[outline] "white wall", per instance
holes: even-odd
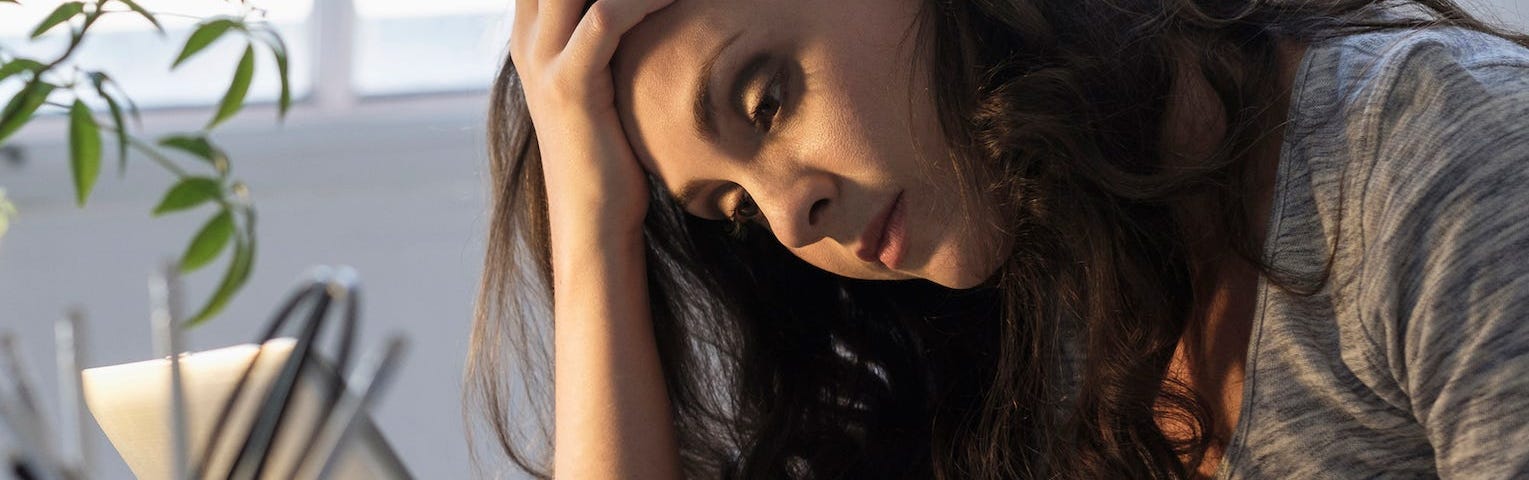
[[[259,251],[252,281],[223,314],[188,334],[192,350],[252,341],[275,303],[309,265],[348,264],[358,268],[364,282],[360,353],[379,345],[387,332],[404,332],[413,344],[403,368],[374,411],[374,419],[414,473],[424,478],[467,478],[469,470],[458,405],[460,381],[476,277],[480,269],[484,207],[480,177],[484,157],[479,109],[487,100],[478,96],[460,101],[456,113],[395,115],[413,110],[379,108],[379,120],[344,126],[299,123],[279,129],[258,126],[222,139],[234,159],[235,175],[251,184],[259,217]],[[33,377],[51,398],[54,391],[52,325],[67,305],[79,303],[90,311],[91,367],[151,358],[145,277],[161,257],[177,255],[209,212],[200,211],[151,220],[148,213],[170,180],[160,169],[135,157],[125,180],[116,178],[114,164],[103,170],[96,194],[84,210],[74,208],[60,144],[45,141],[25,145],[29,161],[19,169],[0,164],[0,181],[21,211],[0,245],[0,329],[17,333]],[[199,305],[221,274],[221,262],[188,277],[188,309]],[[98,478],[132,478],[102,436],[97,442]],[[271,125],[265,112],[242,116],[245,125]]]
[[[358,268],[365,284],[362,348],[378,345],[385,332],[407,332],[413,348],[396,382],[374,411],[375,419],[413,472],[424,478],[466,478],[469,472],[458,407],[459,381],[481,249],[484,222],[481,111],[487,100],[477,96],[456,99],[444,108],[422,108],[412,103],[373,105],[361,116],[340,124],[298,116],[286,127],[270,129],[269,112],[257,109],[235,121],[235,132],[220,138],[235,158],[236,176],[252,184],[260,220],[260,252],[252,281],[222,316],[189,334],[191,348],[209,348],[248,341],[299,273],[314,264],[348,264]],[[124,180],[116,178],[114,165],[105,169],[89,207],[74,209],[59,139],[64,138],[60,125],[44,123],[23,137],[27,162],[18,168],[0,161],[0,182],[22,211],[0,245],[0,329],[17,332],[35,379],[51,399],[53,390],[52,323],[67,305],[78,303],[90,309],[92,366],[146,359],[150,356],[145,274],[163,257],[177,255],[205,216],[205,211],[151,220],[147,214],[170,179],[138,157]],[[1484,6],[1521,30],[1529,30],[1529,0],[1488,0]],[[98,478],[131,478],[103,438],[97,438]],[[216,281],[220,264],[189,277],[190,299],[198,302]]]

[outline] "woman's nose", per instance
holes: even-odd
[[[798,175],[779,186],[773,200],[763,206],[772,230],[783,245],[789,248],[800,248],[814,243],[827,236],[833,210],[837,209],[837,184],[830,174],[822,172],[811,172]]]

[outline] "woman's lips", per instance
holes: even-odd
[[[897,269],[903,256],[906,239],[905,217],[903,204],[900,193],[893,204],[893,208],[886,222],[886,226],[878,258],[882,264],[892,269]]]
[[[901,202],[902,192],[899,192],[881,214],[877,216],[862,235],[861,247],[857,251],[857,257],[867,262],[879,263],[886,267],[895,269],[903,254],[906,241],[906,234],[903,203]]]

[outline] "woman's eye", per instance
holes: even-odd
[[[755,128],[761,132],[769,132],[774,125],[776,117],[782,106],[782,75],[778,73],[771,77],[755,106],[750,111],[750,119]]]
[[[747,231],[747,226],[760,215],[758,207],[747,192],[740,190],[740,197],[737,204],[732,208],[727,216],[728,222],[725,231],[727,235],[737,240],[743,240]]]
[[[729,215],[729,219],[738,223],[742,223],[753,219],[759,215],[759,209],[750,195],[746,192],[741,192],[739,199]]]

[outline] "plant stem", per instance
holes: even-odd
[[[85,33],[88,29],[102,13],[98,10],[91,13],[86,14],[84,23],[78,31],[71,32],[71,39],[69,44],[63,54],[40,70],[35,73],[39,78],[43,72],[51,70],[69,58],[79,45],[83,42]]]
[[[170,159],[154,149],[152,145],[129,133],[125,136],[130,140],[129,145],[136,150],[146,155],[179,178],[184,178],[192,175],[177,165]],[[110,131],[114,133],[118,131],[117,126],[110,126],[104,123],[96,121],[98,128]],[[69,109],[71,106],[53,102],[45,102],[46,105]]]
[[[155,150],[151,145],[144,142],[135,136],[129,134],[130,146],[149,157],[149,158],[174,174],[179,178],[185,178],[191,175],[187,172],[176,165],[167,157]]]

